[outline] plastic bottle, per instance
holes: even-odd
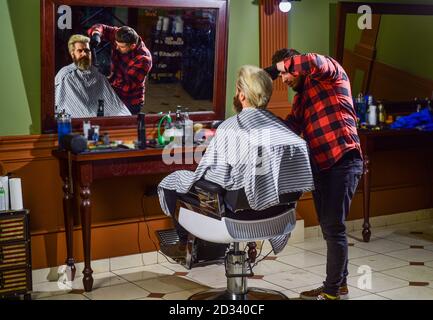
[[[377,109],[376,105],[372,104],[369,106],[368,117],[368,124],[371,126],[376,126],[377,124]]]
[[[182,107],[180,106],[178,106],[176,111],[176,115],[174,127],[175,129],[174,136],[174,140],[175,144],[179,146],[183,145],[184,137],[184,124],[182,114]]]
[[[147,145],[146,144],[146,135],[145,118],[145,114],[144,112],[140,112],[138,115],[137,131],[138,139],[138,148],[141,149],[146,149]]]
[[[5,211],[6,209],[6,202],[5,191],[3,187],[4,186],[0,186],[0,211]]]
[[[63,108],[62,112],[58,113],[56,118],[57,122],[58,140],[59,149],[63,150],[63,144],[62,137],[66,135],[72,133],[72,128],[71,117]]]
[[[167,32],[169,27],[170,20],[169,17],[163,17],[163,23],[162,30],[163,32]]]
[[[422,108],[422,105],[420,101],[416,96],[414,99],[414,103],[416,107],[416,112],[420,112]]]
[[[83,134],[86,139],[89,139],[88,134],[89,136],[89,131],[91,127],[91,122],[89,121],[84,121],[83,124]]]
[[[179,36],[179,35],[183,34],[184,24],[183,20],[182,20],[181,16],[177,16],[175,22],[175,34]]]
[[[427,107],[429,111],[432,112],[433,112],[433,109],[431,103],[432,100],[431,100],[427,98],[425,99],[426,103],[425,101],[426,109]]]
[[[156,28],[157,31],[160,32],[162,30],[163,18],[162,16],[158,16],[158,20]]]
[[[95,141],[96,144],[99,140],[100,134],[100,126],[98,125],[93,125],[91,128],[91,136],[92,134],[91,138],[90,136],[91,140]]]
[[[104,100],[98,100],[98,104],[97,117],[104,117]]]
[[[356,109],[357,115],[359,119],[359,123],[362,125],[366,123],[366,103],[364,97],[362,93],[359,93],[359,94],[355,101],[356,101]]]
[[[378,108],[378,117],[379,123],[380,125],[384,125],[386,122],[386,112],[384,107],[382,103],[379,103]]]
[[[186,109],[184,115],[184,145],[189,146],[193,146],[194,133],[193,122],[189,117],[188,109]]]

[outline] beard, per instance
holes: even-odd
[[[239,95],[237,95],[233,97],[233,108],[236,113],[240,113],[243,109],[243,107],[241,101],[239,99]]]
[[[297,83],[292,88],[294,91],[298,93],[302,91],[303,89],[305,78],[305,76],[304,75],[300,75],[298,79],[297,78]]]
[[[83,70],[81,71],[89,70],[91,65],[91,58],[89,57],[84,57],[80,59],[76,59],[74,56],[73,60],[78,69]]]

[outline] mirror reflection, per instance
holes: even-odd
[[[55,113],[64,110],[75,118],[118,116],[126,116],[143,111],[147,113],[154,113],[174,111],[178,105],[192,111],[210,111],[214,110],[213,101],[216,22],[217,9],[180,9],[71,6],[72,23],[62,23],[62,9],[59,5],[57,12],[55,39]]]
[[[433,89],[433,61],[431,57],[433,46],[433,16],[400,15],[388,14],[373,14],[372,29],[361,30],[358,26],[359,14],[348,14],[346,22],[343,63],[344,68],[347,72],[352,83],[352,90],[355,97],[358,93],[371,94],[376,100],[391,101],[409,101],[415,98],[423,99],[432,97]]]

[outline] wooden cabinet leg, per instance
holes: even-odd
[[[70,181],[68,175],[63,178],[64,182],[63,189],[64,194],[63,203],[64,220],[66,239],[67,253],[66,264],[68,268],[67,272],[68,276],[68,280],[73,281],[75,277],[76,272],[75,261],[73,257],[73,219],[72,204],[73,194],[70,185]]]
[[[370,214],[370,177],[371,173],[370,172],[370,162],[369,158],[366,153],[364,156],[364,163],[363,186],[363,213],[364,217],[363,228],[362,234],[364,242],[370,242],[371,233],[369,220]]]
[[[86,292],[91,292],[93,285],[93,279],[92,275],[93,271],[91,268],[91,210],[91,203],[90,198],[91,194],[89,186],[81,186],[80,194],[81,198],[81,203],[80,207],[82,228],[84,259],[85,264],[83,272],[84,277],[83,282],[84,288]]]

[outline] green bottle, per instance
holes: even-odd
[[[6,205],[5,200],[6,202],[5,195],[5,191],[3,187],[4,186],[0,186],[0,211],[5,211],[6,209]]]

